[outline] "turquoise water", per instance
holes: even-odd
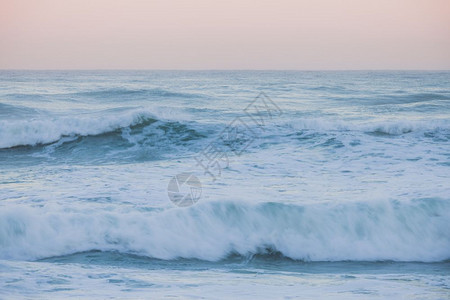
[[[418,298],[440,299],[448,297],[450,285],[450,72],[387,72],[177,71],[0,71],[0,298],[58,298],[71,296],[78,298],[303,298]],[[179,173],[195,174],[202,186],[195,206],[178,207],[168,199],[169,180]],[[197,159],[212,149],[222,157],[219,168],[205,170]],[[237,128],[243,133],[227,141],[222,133]]]

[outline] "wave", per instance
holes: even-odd
[[[313,130],[321,132],[351,131],[362,132],[372,134],[400,135],[405,133],[418,132],[422,133],[427,132],[450,131],[450,119],[420,120],[391,120],[359,123],[339,120],[331,120],[316,118],[318,119],[310,119],[306,118],[288,122],[289,126],[296,130]]]
[[[349,96],[349,93],[357,93],[357,90],[347,90],[344,88],[323,86],[323,87],[312,88],[316,90],[335,94],[328,98],[340,101],[350,101],[356,103],[364,103],[374,105],[400,105],[426,102],[431,103],[435,101],[441,102],[450,100],[450,97],[448,91],[444,91],[441,93],[410,93],[406,91],[395,91],[394,93],[386,94],[382,93],[373,95],[363,94],[359,96]]]
[[[73,95],[87,96],[98,97],[108,97],[125,96],[130,95],[135,96],[139,95],[146,96],[169,97],[188,98],[199,98],[203,96],[199,94],[191,93],[174,92],[158,88],[150,89],[138,89],[116,88],[111,88],[113,89],[98,90],[79,92],[72,94]]]
[[[144,109],[118,110],[103,111],[95,113],[87,113],[67,116],[38,118],[27,120],[0,120],[0,148],[8,148],[20,146],[32,146],[52,143],[58,141],[64,137],[83,136],[91,136],[104,134],[116,131],[118,129],[131,127],[139,125],[147,125],[160,120],[170,120],[171,116],[175,114],[180,120],[184,119],[179,114],[170,110],[156,109],[150,110]]]
[[[6,94],[4,97],[14,99],[26,99],[30,98],[42,100],[55,97],[64,100],[83,98],[96,98],[110,100],[116,99],[121,101],[126,100],[127,96],[135,98],[143,97],[154,98],[203,98],[202,94],[195,93],[177,92],[162,89],[158,88],[146,89],[116,88],[110,88],[106,89],[101,89],[84,91],[69,93],[35,93],[31,94],[27,93],[20,93]]]
[[[450,259],[450,201],[442,199],[418,199],[404,202],[394,201],[329,203],[315,203],[300,205],[273,203],[252,204],[240,202],[205,202],[186,209],[176,208],[162,211],[130,212],[73,212],[53,210],[46,208],[0,208],[0,259],[39,259],[95,250],[112,251],[167,260],[182,258],[192,258],[217,262],[233,255],[247,256],[256,254],[279,253],[285,257],[297,260],[314,261],[407,261],[436,262]]]
[[[36,109],[18,105],[12,105],[8,104],[0,103],[0,117],[3,118],[14,118],[27,117],[40,112]]]
[[[313,91],[320,91],[334,93],[339,93],[343,92],[347,93],[351,92],[353,93],[357,91],[350,88],[346,86],[332,85],[321,85],[319,86],[315,86],[309,87],[306,89]]]
[[[447,94],[429,93],[410,93],[412,94],[400,95],[388,95],[374,98],[377,99],[373,102],[376,104],[405,104],[410,103],[425,102],[437,100],[450,100],[450,96]]]

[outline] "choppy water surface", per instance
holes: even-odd
[[[0,298],[42,297],[47,299],[71,296],[78,298],[166,298],[320,298],[447,298],[450,290],[450,72],[393,72],[151,71],[0,71]],[[202,182],[201,197],[194,206],[180,208],[169,200],[167,188],[172,177],[181,173],[194,174]],[[276,106],[261,125],[247,109],[262,91]],[[213,179],[196,160],[212,147],[224,158]],[[238,123],[251,135],[237,136],[232,148],[222,134]]]

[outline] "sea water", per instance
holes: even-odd
[[[260,299],[265,298],[306,299],[399,298],[448,299],[450,294],[450,72],[388,72],[350,71],[346,72],[250,71],[0,71],[0,298],[101,298]],[[186,173],[199,184],[194,190],[188,183],[174,191],[168,183]],[[194,197],[193,201],[181,206],[170,196],[178,193]]]

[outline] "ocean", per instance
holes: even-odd
[[[125,71],[0,71],[0,299],[7,299],[115,299],[413,299],[450,299],[450,71]]]

